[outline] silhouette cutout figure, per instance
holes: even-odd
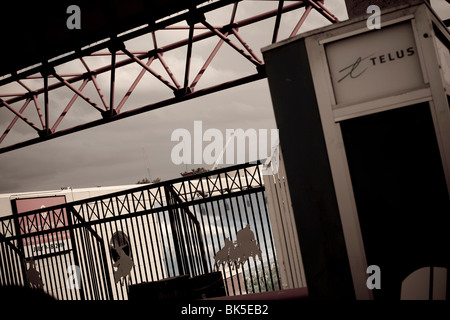
[[[32,259],[27,262],[29,264],[29,268],[28,268],[26,273],[27,277],[29,283],[32,288],[42,289],[43,288],[43,284],[40,273],[35,267],[35,263],[34,259]]]
[[[225,263],[229,262],[230,250],[233,250],[234,248],[233,242],[228,238],[225,238],[225,244],[223,248],[217,252],[218,253],[214,256],[216,269],[221,265],[223,266]]]
[[[116,283],[124,279],[128,276],[129,276],[131,271],[134,266],[134,263],[132,259],[125,253],[123,249],[126,246],[116,246],[118,247],[114,247],[114,248],[119,255],[119,258],[113,265],[113,267],[118,269],[114,271],[114,278]],[[121,282],[122,284],[123,286],[123,282]]]
[[[261,255],[262,253],[258,244],[256,240],[253,232],[247,223],[246,227],[237,232],[236,237],[237,239],[234,244],[229,238],[225,238],[225,243],[223,248],[217,252],[217,253],[214,257],[216,270],[222,265],[222,266],[226,263],[232,264],[236,264],[237,268],[244,264],[248,259],[250,257],[261,259]]]

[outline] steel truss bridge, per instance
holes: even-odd
[[[26,30],[16,37],[12,34],[2,35],[6,47],[0,69],[0,153],[6,152],[163,107],[265,78],[264,64],[259,54],[261,46],[255,47],[250,43],[253,37],[264,37],[264,46],[281,40],[281,29],[287,30],[287,38],[295,36],[314,10],[333,24],[339,20],[326,7],[324,1],[305,0],[301,1],[259,1],[265,5],[271,4],[273,8],[264,12],[252,13],[240,9],[245,2],[228,0],[210,1],[144,1],[140,0],[118,1],[78,1],[81,12],[81,30],[67,30],[66,19],[70,16],[64,11],[70,3],[66,1],[30,6],[21,3],[23,8],[17,5],[16,11],[3,11],[3,30],[12,30],[19,26],[18,30]],[[210,79],[202,84],[201,80],[206,77],[213,61],[226,64],[232,63],[229,56],[238,55],[247,66],[237,77]],[[146,88],[149,104],[135,105],[130,98],[140,82]],[[129,81],[129,89],[122,93],[117,90],[117,82],[130,73],[122,72],[132,67],[137,71]],[[208,55],[198,56],[195,49],[206,41],[214,41]],[[130,43],[145,38],[146,47],[135,50]],[[270,31],[260,32],[259,27],[262,22],[271,24]],[[53,99],[58,92],[68,98],[62,102]],[[201,60],[201,67],[194,70],[193,59]],[[184,34],[176,40],[168,33]],[[175,53],[179,59],[170,59],[170,53]],[[89,116],[80,120],[79,112]],[[289,19],[283,19],[288,13],[292,13]],[[181,59],[184,68],[179,67]]]

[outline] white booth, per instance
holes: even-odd
[[[450,196],[450,32],[427,4],[421,0],[382,12],[380,29],[369,29],[364,16],[307,33],[263,49],[265,63],[295,217],[308,289],[311,298],[372,299],[447,299],[449,290],[450,234],[449,230]],[[368,266],[379,266],[378,275],[368,272]],[[377,286],[368,285],[373,281],[378,282]]]

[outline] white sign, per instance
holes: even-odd
[[[384,97],[408,90],[417,88],[424,84],[423,76],[420,65],[418,52],[410,21],[401,23],[340,40],[330,43],[325,46],[334,93],[337,104],[344,104],[366,101]]]
[[[46,254],[57,253],[66,250],[71,249],[70,234],[68,230],[47,233],[39,235],[34,234],[38,232],[66,226],[68,224],[67,215],[64,208],[19,217],[18,222],[20,233],[23,237],[22,242],[23,242],[24,254],[26,258],[35,257]],[[65,196],[52,196],[48,197],[15,199],[17,213],[21,213],[67,203],[66,202]]]

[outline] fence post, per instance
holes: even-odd
[[[179,275],[181,275],[185,274],[185,270],[183,264],[180,247],[181,246],[179,236],[178,238],[177,230],[179,226],[177,222],[176,211],[176,209],[171,208],[167,211],[169,211],[170,226],[171,226],[172,234],[177,261]],[[173,198],[171,193],[167,186],[164,186],[165,195],[167,204],[170,208],[170,205],[174,204],[174,198]]]
[[[275,241],[275,245],[277,252],[277,257],[280,273],[282,289],[287,289],[305,287],[304,273],[299,241],[295,230],[295,223],[286,177],[282,152],[280,151],[280,155],[278,172],[271,175],[267,175],[263,176],[265,187],[268,207],[272,225],[272,230]]]
[[[202,258],[202,262],[204,270],[205,273],[209,273],[209,272],[204,245],[203,237],[201,231],[200,225],[198,221],[197,220],[193,222],[195,225],[198,238],[199,244],[198,244],[200,248]]]
[[[72,219],[72,211],[74,211],[74,209],[72,205],[67,205],[66,210],[67,222],[69,229],[70,236],[73,256],[75,265],[80,267],[80,262],[76,245],[75,238],[74,227]],[[80,284],[79,293],[80,291],[81,300],[85,300],[84,287],[82,282],[80,281],[79,286]]]

